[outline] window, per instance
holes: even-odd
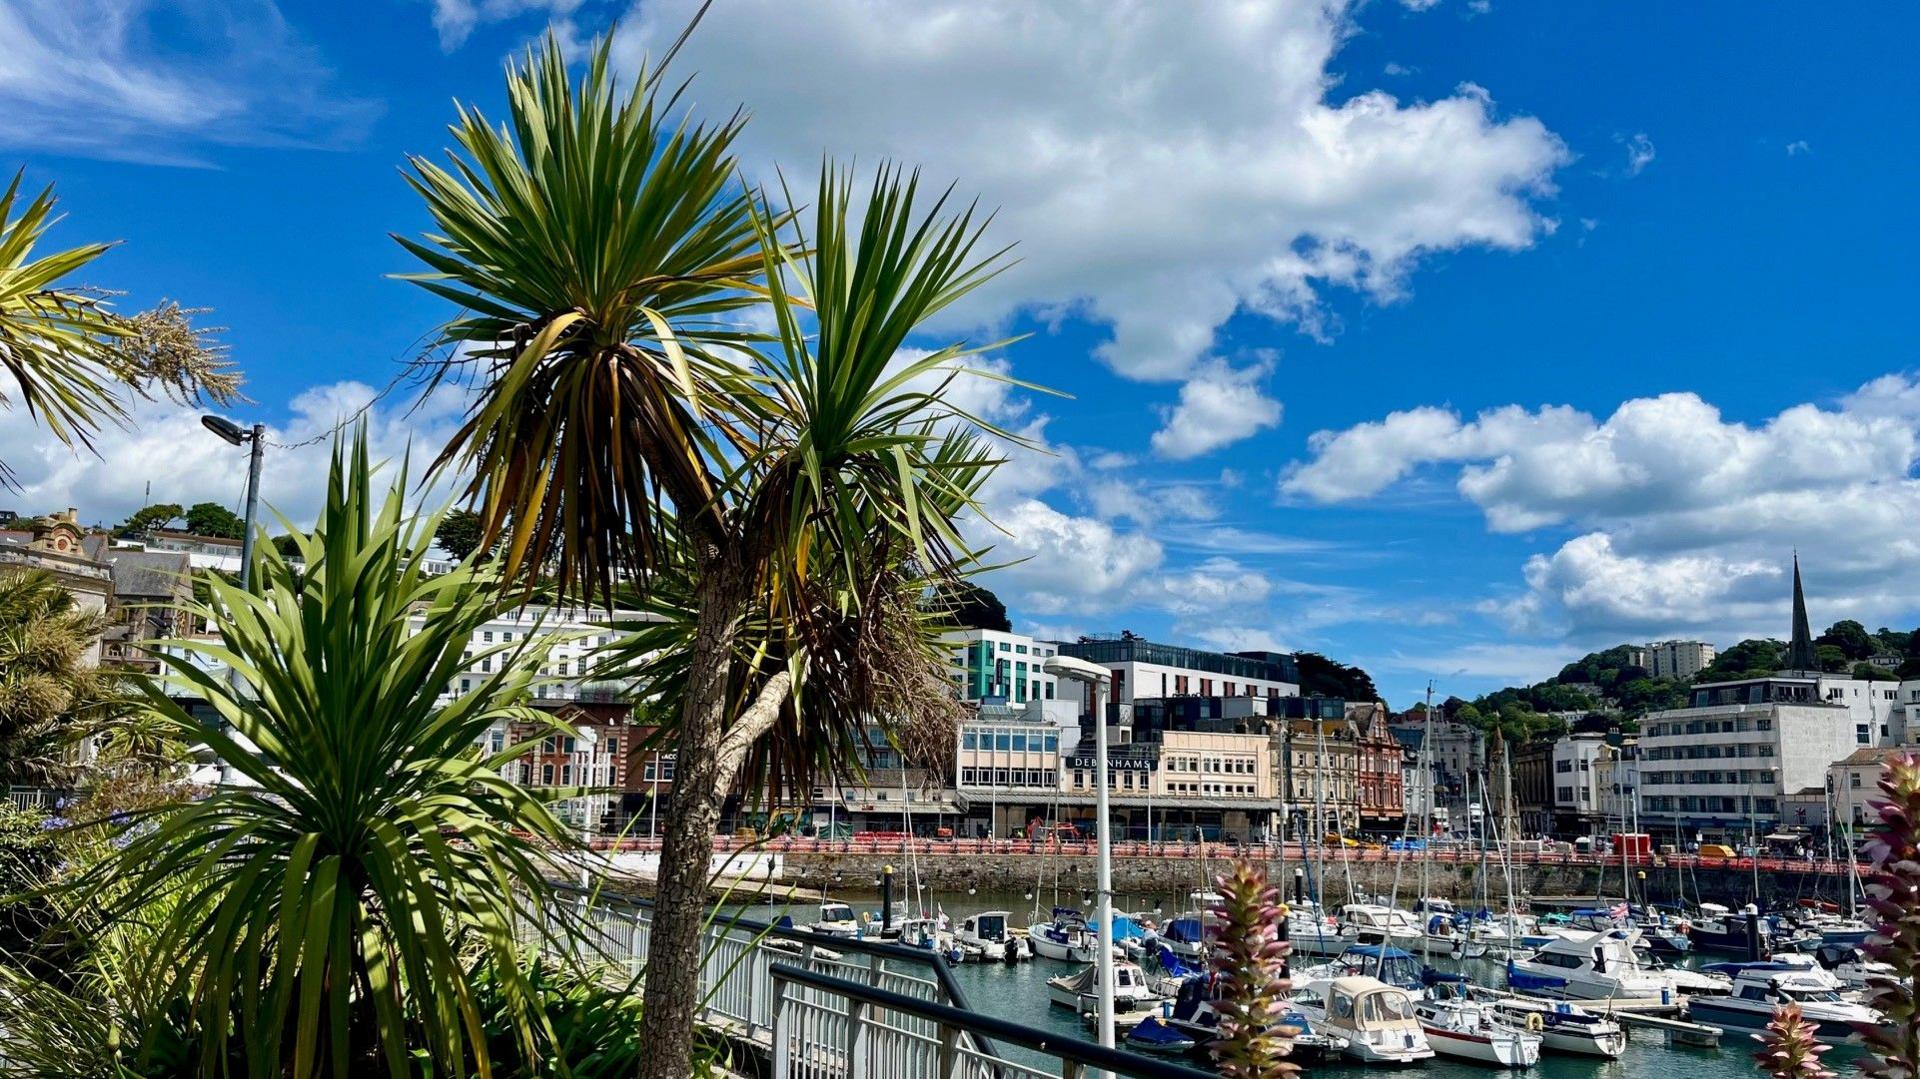
[[[1002,731],[995,734],[995,748],[1000,751],[1010,751],[1011,747],[1011,733]]]
[[[541,771],[542,777],[541,781],[543,785],[552,785],[554,780],[554,767],[550,764],[544,764]]]
[[[572,765],[562,765],[560,770],[561,780],[561,786],[567,786],[572,784]]]
[[[1862,777],[1860,772],[1849,772],[1849,784],[1850,788],[1857,789],[1862,786]]]
[[[1859,744],[1864,745],[1870,743],[1870,729],[1868,725],[1864,724],[1860,724],[1856,726],[1856,739]]]
[[[978,748],[977,743],[977,737],[974,731],[969,730],[963,733],[962,744],[964,749],[969,750],[975,750]]]
[[[664,781],[671,781],[675,779],[676,765],[676,760],[672,758],[668,758],[661,762],[661,779]]]
[[[483,643],[492,643],[494,639],[494,633],[491,631],[484,631],[482,634]]]

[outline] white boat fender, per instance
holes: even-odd
[[[1538,1033],[1544,1029],[1545,1021],[1541,1013],[1529,1011],[1525,1019],[1525,1027],[1529,1032]]]

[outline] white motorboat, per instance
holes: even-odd
[[[1341,908],[1342,937],[1350,944],[1366,945],[1385,944],[1410,950],[1426,939],[1425,930],[1416,918],[1409,912],[1378,904],[1347,904]]]
[[[1165,1024],[1186,1037],[1194,1047],[1204,1048],[1218,1037],[1221,1017],[1212,995],[1219,989],[1218,981],[1202,976],[1189,976],[1178,985],[1174,1002],[1164,1020]],[[1296,1064],[1318,1064],[1328,1057],[1344,1053],[1347,1039],[1321,1031],[1303,1014],[1296,1009],[1289,1009],[1278,1018],[1276,1025],[1291,1029],[1289,1060]]]
[[[1545,1051],[1617,1059],[1625,1050],[1628,1036],[1618,1022],[1611,1018],[1589,1012],[1577,1005],[1565,1002],[1540,1002],[1519,998],[1499,998],[1489,1002],[1495,1013],[1510,1024],[1540,1032]]]
[[[1857,992],[1866,989],[1873,978],[1895,978],[1895,970],[1890,964],[1868,959],[1860,948],[1847,945],[1822,945],[1814,952],[1814,960],[1849,989]],[[1787,958],[1783,954],[1775,959]]]
[[[860,925],[850,905],[841,902],[825,901],[820,904],[820,914],[817,920],[804,928],[812,932],[832,937],[845,938],[857,938],[860,934]]]
[[[1524,1019],[1519,1026],[1507,1021],[1489,1005],[1469,999],[1461,986],[1442,982],[1434,986],[1430,998],[1414,1004],[1415,1015],[1432,1048],[1441,1055],[1504,1067],[1529,1067],[1538,1062],[1543,1044],[1542,1034],[1528,1029]]]
[[[964,951],[956,944],[952,931],[945,926],[945,918],[913,918],[902,922],[899,928],[898,942],[903,945],[930,951],[941,956],[950,963],[958,963],[964,961]]]
[[[1413,999],[1407,991],[1367,976],[1349,976],[1326,981],[1312,981],[1293,992],[1294,1008],[1308,1018],[1316,1030],[1346,1039],[1346,1056],[1369,1064],[1404,1065],[1432,1058],[1435,1054],[1413,1010]]]
[[[1483,955],[1508,957],[1533,951],[1539,945],[1531,939],[1539,935],[1538,922],[1531,917],[1514,912],[1491,919],[1474,921],[1468,930],[1470,940],[1481,947]]]
[[[969,956],[988,961],[1016,961],[1027,957],[1025,943],[1013,935],[1009,927],[1009,911],[988,911],[970,915],[961,920],[954,934],[955,943]]]
[[[1799,963],[1770,961],[1766,962],[1715,964],[1717,971],[1733,976],[1733,993],[1722,996],[1696,997],[1688,1002],[1688,1015],[1693,1021],[1755,1029],[1763,1028],[1773,1019],[1776,1009],[1787,1004],[1798,1004],[1805,1019],[1817,1025],[1820,1038],[1828,1042],[1859,1041],[1861,1036],[1855,1024],[1879,1025],[1885,1016],[1871,1007],[1843,997],[1844,985],[1827,970]]]
[[[1029,924],[1027,940],[1034,955],[1041,958],[1083,964],[1092,963],[1097,953],[1097,935],[1079,911],[1072,908],[1055,907],[1050,920]]]
[[[1299,903],[1289,904],[1287,908],[1287,940],[1292,944],[1294,955],[1314,955],[1335,956],[1347,950],[1348,939],[1340,935],[1340,924],[1321,911],[1320,904],[1309,900]]]
[[[1157,933],[1161,944],[1176,955],[1186,960],[1205,961],[1211,949],[1208,928],[1215,920],[1211,910],[1223,900],[1216,892],[1196,891],[1188,895],[1188,910],[1171,919]]]
[[[1568,934],[1552,938],[1530,955],[1508,960],[1509,987],[1519,991],[1566,998],[1595,1000],[1618,999],[1654,1000],[1677,1006],[1683,994],[1725,994],[1731,987],[1731,980],[1723,976],[1660,966],[1635,951],[1635,931],[1623,929],[1604,932]]]
[[[1098,1011],[1097,965],[1090,965],[1076,973],[1047,979],[1050,1000],[1053,1005],[1068,1008],[1081,1015]],[[1116,1015],[1149,1007],[1165,999],[1153,993],[1141,968],[1131,962],[1114,962],[1114,983],[1113,992]]]

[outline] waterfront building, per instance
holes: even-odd
[[[1003,703],[982,702],[973,716],[963,721],[957,734],[954,759],[956,808],[963,814],[958,829],[962,834],[1004,836],[1025,830],[1034,820],[1043,823],[1058,819],[1058,797],[1062,789],[1063,757],[1072,753],[1082,737],[1078,715],[1073,702],[1041,699],[1018,707]]]
[[[1872,803],[1884,798],[1879,785],[1885,774],[1888,762],[1910,751],[1899,747],[1870,747],[1858,749],[1829,767],[1826,789],[1831,792],[1830,818],[1834,826],[1845,829],[1857,840],[1865,830],[1878,825],[1878,817]]]
[[[1112,713],[1135,702],[1136,698],[1207,697],[1298,697],[1300,685],[1297,661],[1290,655],[1267,652],[1222,653],[1151,642],[1130,633],[1123,633],[1117,637],[1086,637],[1057,645],[1059,654],[1080,658],[1107,668],[1111,676],[1102,697]],[[1062,696],[1080,703],[1083,714],[1091,712],[1085,684],[1071,679],[1058,690]]]
[[[1554,834],[1593,834],[1593,825],[1602,819],[1602,781],[1595,762],[1611,753],[1603,731],[1590,730],[1567,734],[1552,743]]]
[[[1793,565],[1793,629],[1785,669],[1767,677],[1696,685],[1690,690],[1689,707],[1652,713],[1643,719],[1641,743],[1641,819],[1646,829],[1731,839],[1763,834],[1797,823],[1787,814],[1786,797],[1825,783],[1829,768],[1857,750],[1891,743],[1894,707],[1900,703],[1900,684],[1861,680],[1821,672],[1809,624],[1798,559]]]
[[[1344,717],[1352,730],[1355,749],[1357,813],[1361,830],[1382,834],[1393,834],[1402,831],[1405,822],[1404,769],[1405,748],[1388,727],[1389,714],[1384,703],[1376,702],[1347,702]]]
[[[1532,741],[1508,747],[1512,804],[1503,807],[1507,778],[1498,774],[1499,762],[1490,755],[1488,770],[1488,796],[1479,799],[1503,837],[1511,836],[1516,829],[1521,837],[1552,835],[1556,828],[1556,790],[1554,764],[1555,743],[1550,741]]]
[[[949,632],[941,639],[949,651],[948,675],[960,700],[972,702],[1001,702],[1018,706],[1033,700],[1054,700],[1060,688],[1056,679],[1044,671],[1044,661],[1056,654],[1059,646],[1021,634],[983,629],[968,629]]]
[[[1688,679],[1712,664],[1717,654],[1715,647],[1709,643],[1697,641],[1670,640],[1651,644],[1646,647],[1647,669],[1653,677],[1680,680]]]
[[[77,521],[77,510],[71,508],[34,520],[31,527],[0,530],[0,566],[42,571],[51,575],[73,600],[75,611],[87,615],[105,615],[112,597],[112,573],[110,567],[97,561],[83,549],[84,534]],[[83,665],[94,666],[100,663],[102,651],[98,641],[89,646],[81,661]]]

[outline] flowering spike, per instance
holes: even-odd
[[[1212,908],[1212,976],[1215,980],[1214,1005],[1220,1014],[1219,1035],[1210,1049],[1222,1079],[1282,1079],[1298,1069],[1285,1059],[1291,1048],[1290,1029],[1277,1022],[1289,1006],[1286,956],[1291,952],[1284,933],[1286,908],[1279,903],[1279,890],[1270,885],[1262,867],[1241,860],[1215,879],[1220,902]]]
[[[1861,1025],[1861,1031],[1873,1056],[1862,1064],[1864,1073],[1884,1079],[1915,1079],[1920,1072],[1920,1007],[1916,1007],[1916,981],[1920,981],[1920,828],[1920,757],[1906,754],[1887,761],[1880,788],[1884,798],[1874,803],[1880,822],[1865,847],[1874,865],[1865,885],[1870,908],[1878,915],[1876,932],[1864,948],[1871,958],[1890,964],[1896,976],[1871,979],[1866,1001],[1884,1015],[1883,1025]]]
[[[1799,1005],[1788,1003],[1776,1010],[1764,1033],[1752,1035],[1764,1047],[1753,1056],[1764,1072],[1776,1079],[1833,1079],[1833,1073],[1823,1067],[1819,1057],[1826,1049],[1817,1041],[1817,1026],[1805,1020]]]

